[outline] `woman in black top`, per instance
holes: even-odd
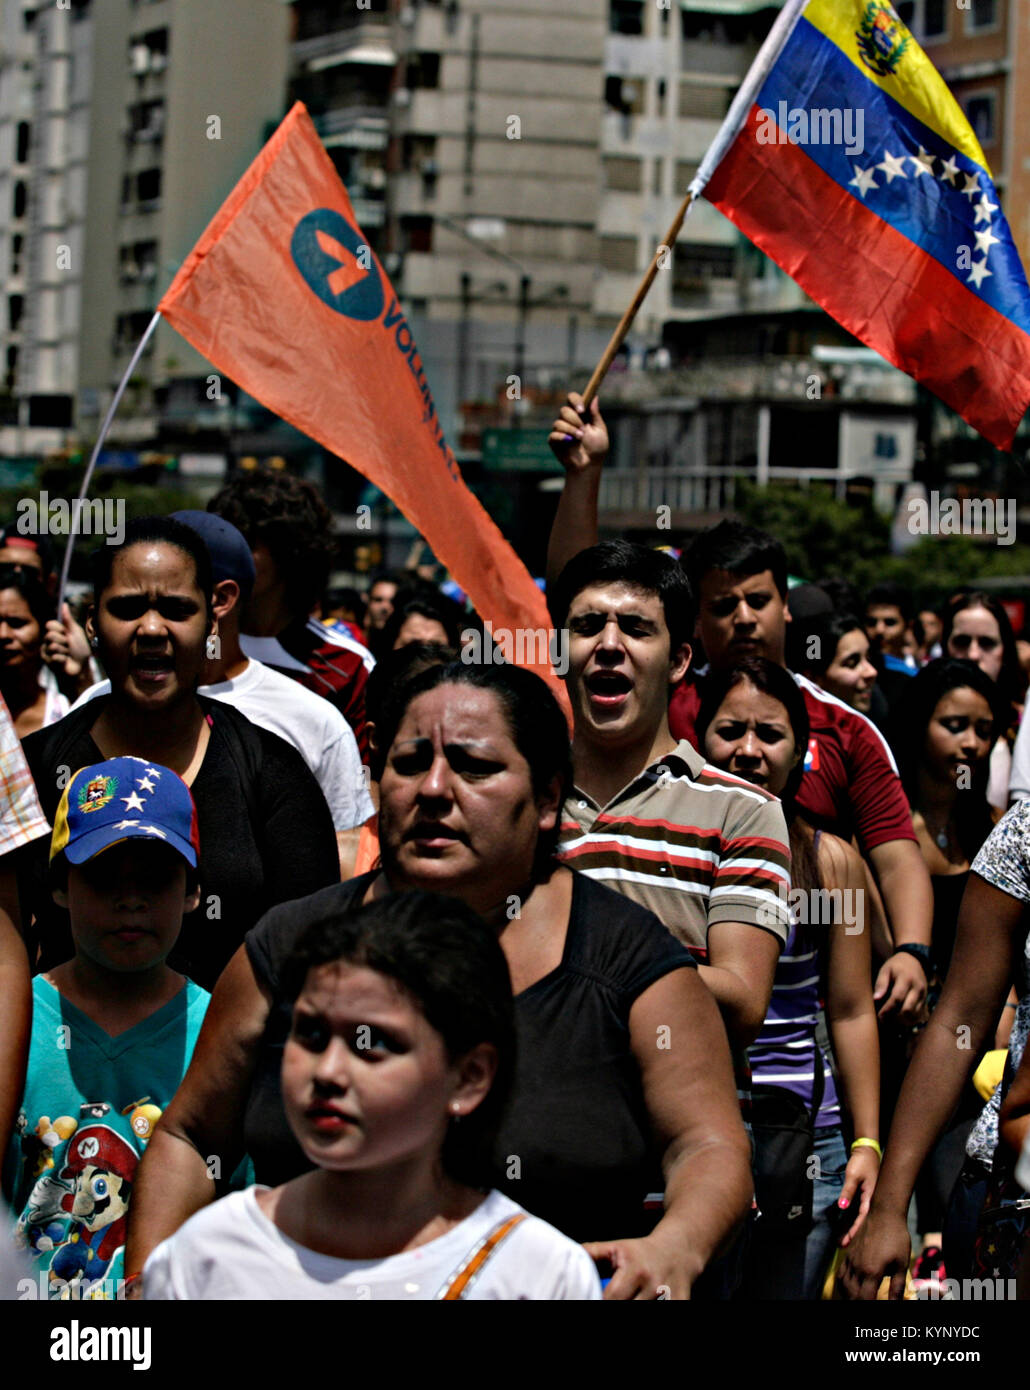
[[[993,820],[987,797],[989,760],[994,742],[1004,728],[1008,710],[995,680],[970,660],[943,658],[931,662],[910,680],[894,711],[890,737],[912,813],[913,825],[933,887],[932,975],[927,1007],[935,1008],[949,969],[961,903],[974,858],[992,830]],[[928,1277],[940,1259],[945,1209],[964,1161],[966,1140],[984,1105],[971,1082],[967,1082],[949,1125],[933,1151],[916,1188],[919,1225],[925,1244],[915,1270],[916,1278]],[[944,1258],[949,1278],[957,1269],[955,1258]]]
[[[224,703],[198,696],[209,638],[215,634],[210,561],[205,544],[193,530],[170,519],[154,517],[131,523],[121,546],[100,546],[94,557],[94,605],[86,629],[111,679],[111,695],[94,700],[25,740],[23,746],[45,814],[52,823],[63,788],[77,768],[131,753],[171,767],[190,785],[197,808],[201,853],[201,903],[185,920],[172,964],[209,990],[249,930],[268,907],[338,881],[339,868],[331,816],[318,784],[296,751]],[[23,922],[33,918],[40,968],[54,966],[72,955],[66,914],[52,902],[47,883],[47,842],[44,837],[16,853]],[[140,810],[134,788],[124,788],[127,817]]]
[[[519,1053],[512,1102],[493,1154],[494,1184],[614,1265],[611,1298],[686,1297],[697,1275],[744,1214],[750,1196],[749,1151],[736,1103],[729,1052],[718,1012],[685,951],[649,912],[556,863],[558,818],[569,773],[568,734],[556,702],[538,676],[510,667],[453,665],[428,669],[403,687],[376,727],[383,759],[380,834],[384,870],[270,912],[248,938],[217,988],[190,1070],[139,1170],[127,1256],[129,1272],[140,1269],[149,1250],[216,1194],[205,1156],[219,1154],[223,1173],[231,1170],[246,1141],[261,1183],[279,1182],[307,1167],[282,1115],[278,1071],[290,1015],[282,991],[282,967],[308,924],[394,889],[426,889],[459,897],[497,928],[513,979]]]

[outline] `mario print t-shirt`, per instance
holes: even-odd
[[[25,1092],[17,1127],[7,1157],[4,1186],[16,1217],[13,1241],[30,1256],[35,1298],[116,1297],[121,1279],[127,1217],[137,1167],[150,1135],[185,1073],[211,996],[189,980],[176,996],[142,1023],[112,1038],[40,976],[33,980],[33,1021]]]

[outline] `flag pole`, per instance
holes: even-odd
[[[130,360],[115,392],[102,424],[80,487],[77,504],[73,508],[73,517],[76,522],[81,515],[81,504],[86,497],[99,454],[108,433],[129,380],[161,317],[159,310],[153,316]],[[57,616],[60,621],[75,539],[76,527],[73,522],[70,530],[61,570],[57,599]]]
[[[754,100],[809,0],[787,0],[772,27],[735,96],[723,123],[709,147],[664,239],[657,249],[631,303],[623,315],[583,393],[585,406],[589,406],[628,332],[653,282],[665,256],[670,253],[693,203],[700,194],[743,126]]]

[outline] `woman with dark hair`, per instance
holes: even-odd
[[[121,546],[101,545],[94,554],[94,600],[86,631],[111,680],[111,694],[91,701],[25,740],[25,752],[45,814],[52,822],[63,788],[76,768],[131,754],[171,768],[192,788],[205,850],[201,904],[185,917],[172,965],[208,989],[268,904],[287,900],[339,880],[339,868],[331,815],[316,781],[298,752],[221,701],[196,695],[206,662],[206,643],[216,633],[209,554],[203,540],[189,527],[168,518],[152,517],[130,523]],[[53,967],[72,955],[67,915],[52,902],[46,883],[46,855],[37,842],[16,855],[22,901],[36,920],[31,939],[39,946],[41,968]],[[144,774],[135,785],[118,788],[127,818],[144,817],[153,779]]]
[[[463,616],[460,606],[429,584],[400,588],[395,595],[393,610],[383,628],[377,647],[383,655],[412,643],[437,644],[456,649],[460,647]]]
[[[298,1299],[541,1300],[600,1299],[599,1279],[586,1251],[494,1189],[482,1157],[492,1146],[514,1070],[515,1037],[509,971],[495,934],[471,910],[455,900],[414,892],[389,896],[342,916],[314,922],[284,968],[284,996],[293,1003],[292,1027],[283,1052],[282,1092],[290,1127],[312,1169],[274,1188],[253,1187],[205,1207],[151,1255],[144,1272],[145,1296],[151,1299]]]
[[[54,618],[54,603],[35,570],[3,565],[0,569],[0,692],[10,711],[18,737],[22,738],[61,719],[68,712],[69,702],[58,686],[56,676],[44,662],[42,655],[47,623]]]
[[[815,615],[796,632],[797,622],[793,620],[787,630],[788,649],[787,658],[789,667],[806,676],[821,688],[861,713],[869,715],[876,686],[877,670],[869,658],[870,644],[858,614],[847,610],[837,610],[830,613]]]
[[[994,827],[987,795],[990,752],[1007,717],[1007,705],[995,680],[972,661],[944,658],[929,662],[912,681],[893,713],[891,739],[902,781],[912,809],[913,824],[933,888],[932,977],[927,1007],[933,1009],[940,997],[954,948],[960,907],[974,859]],[[950,1196],[963,1164],[966,1141],[983,1104],[974,1087],[967,1082],[955,1112],[923,1170],[915,1192],[924,1246],[913,1271],[917,1283],[943,1277],[946,1265],[956,1268],[945,1252],[942,1228]]]
[[[382,869],[269,913],[249,937],[216,989],[198,1053],[139,1170],[127,1259],[137,1271],[149,1250],[216,1195],[205,1157],[217,1152],[227,1173],[246,1149],[261,1182],[283,1183],[311,1167],[286,1124],[280,1089],[280,1062],[290,1023],[286,963],[305,929],[393,891],[435,891],[458,897],[495,930],[512,976],[518,1053],[511,1099],[489,1155],[492,1184],[577,1241],[614,1270],[607,1298],[687,1297],[697,1276],[742,1220],[751,1192],[748,1149],[734,1090],[729,1050],[717,1008],[686,951],[651,913],[555,860],[559,815],[571,774],[566,720],[545,682],[530,672],[509,666],[454,664],[429,668],[399,689],[376,726],[384,766],[380,786]]]
[[[767,1018],[747,1055],[754,1081],[752,1114],[756,1147],[757,1199],[762,1214],[754,1229],[746,1258],[742,1295],[754,1299],[818,1299],[836,1243],[845,1247],[857,1232],[869,1208],[879,1169],[879,1088],[877,1022],[870,983],[870,949],[864,909],[864,870],[856,850],[839,838],[813,829],[798,813],[795,797],[803,774],[810,727],[803,694],[787,670],[763,659],[753,659],[715,675],[707,686],[697,721],[698,737],[708,761],[781,798],[789,829],[792,869],[791,930],[777,965]],[[808,1129],[814,1144],[803,1145],[801,1172],[784,1172],[776,1143],[786,1124]],[[838,1097],[835,1075],[818,1037],[822,997],[843,1095]],[[849,1121],[856,1138],[847,1153],[842,1130]],[[798,1215],[797,1206],[808,1207],[810,1220]],[[812,1154],[818,1162],[814,1178],[809,1168]]]
[[[1009,786],[1012,769],[1012,753],[1026,692],[1027,679],[1019,660],[1014,634],[1006,610],[996,599],[979,590],[955,595],[945,608],[941,642],[944,655],[960,660],[971,660],[994,682],[1007,706],[1006,717],[999,725],[991,752],[987,795],[996,822],[1009,806]]]

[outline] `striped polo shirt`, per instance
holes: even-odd
[[[653,912],[701,963],[706,960],[708,927],[717,922],[743,922],[772,932],[783,944],[789,929],[790,854],[787,828],[779,800],[740,778],[710,766],[684,738],[670,754],[654,762],[603,807],[576,788],[563,807],[560,854],[568,866],[588,874]]]

